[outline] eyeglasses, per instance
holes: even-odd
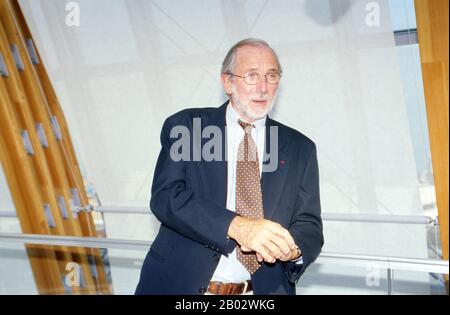
[[[254,85],[258,84],[261,80],[261,74],[257,72],[250,72],[241,76],[230,72],[227,72],[226,74],[238,77],[244,79],[244,82],[249,85]],[[281,74],[277,73],[266,73],[264,75],[268,84],[274,84],[272,85],[278,84],[281,78]]]

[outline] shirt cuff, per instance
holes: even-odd
[[[303,257],[301,256],[299,257],[298,258],[291,261],[292,262],[296,264],[296,265],[300,265],[303,264]]]

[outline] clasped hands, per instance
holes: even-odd
[[[294,240],[287,229],[283,228],[280,224],[266,219],[253,219],[240,216],[236,216],[231,223],[228,232],[228,236],[236,241],[241,247],[242,251],[246,252],[250,252],[254,251],[259,262],[265,261],[269,263],[273,263],[277,260],[284,261],[289,261],[297,258],[302,254],[296,245]]]

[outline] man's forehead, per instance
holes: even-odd
[[[240,47],[237,52],[236,57],[236,66],[239,67],[239,66],[252,67],[252,66],[256,67],[260,64],[263,63],[271,68],[277,69],[278,65],[275,57],[270,49],[266,47],[262,46],[255,46],[245,45],[247,46]]]

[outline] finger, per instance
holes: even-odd
[[[271,263],[273,263],[276,261],[275,257],[273,257],[267,249],[262,245],[258,245],[255,249],[256,252],[262,257],[264,261]]]
[[[256,253],[257,261],[261,263],[264,259],[263,258],[259,253]]]
[[[294,249],[297,248],[295,241],[287,229],[286,229],[282,227],[279,229],[277,229],[275,233],[284,239],[287,243],[290,249]]]
[[[291,251],[290,252],[288,255],[284,255],[282,258],[279,258],[280,261],[289,261],[295,258],[298,254],[298,253],[297,249],[295,249]]]
[[[290,258],[292,254],[288,254],[290,255],[283,255],[283,256],[279,258],[279,261],[285,262],[291,260]]]
[[[290,254],[292,250],[289,246],[285,239],[276,234],[272,234],[270,237],[270,241],[274,243],[279,249],[281,251],[282,255],[288,255]]]
[[[272,221],[266,220],[269,223],[266,225],[269,229],[269,230],[281,237],[284,238],[290,248],[293,249],[296,247],[294,239],[292,237],[287,229],[286,229],[278,223]]]
[[[276,244],[269,240],[264,243],[264,246],[270,253],[274,258],[278,259],[284,255],[280,249]]]

